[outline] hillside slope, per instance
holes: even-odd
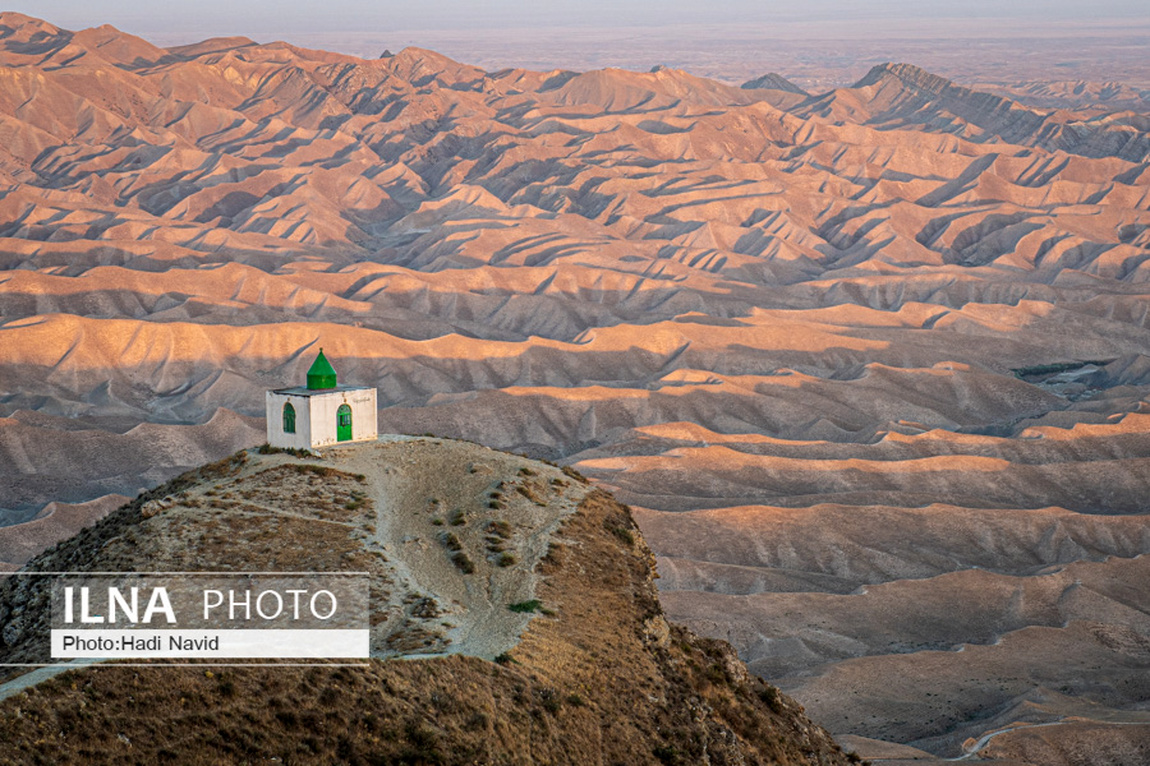
[[[151,570],[195,566],[202,570],[300,569],[373,572],[372,595],[377,618],[398,606],[407,610],[375,624],[372,654],[420,653],[424,659],[372,661],[369,667],[181,668],[118,667],[111,663],[68,672],[0,702],[0,763],[247,763],[273,760],[288,763],[561,764],[847,764],[848,759],[824,730],[806,719],[798,705],[748,673],[729,646],[666,623],[654,587],[654,560],[624,505],[550,466],[458,441],[407,439],[329,450],[321,461],[244,451],[144,495],[30,562],[29,570]],[[43,649],[43,591],[12,577],[0,592],[0,607],[15,630],[4,630],[3,661],[34,659]],[[452,548],[433,543],[434,521],[450,514],[449,527],[476,566],[470,574],[451,564]],[[530,620],[505,606],[534,596],[547,610]],[[517,561],[505,567],[484,548],[494,536]],[[453,644],[444,637],[469,629],[471,635]],[[413,583],[432,586],[411,598]],[[501,665],[480,657],[498,651]]]

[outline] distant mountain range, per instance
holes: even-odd
[[[1150,116],[1122,89],[1082,110],[1022,105],[1004,88],[964,87],[905,64],[881,64],[852,87],[807,94],[770,75],[739,88],[674,70],[487,71],[414,47],[377,60],[228,37],[166,50],[108,27],[72,32],[11,12],[0,16],[0,451],[1,557],[9,569],[143,488],[262,440],[264,390],[298,382],[321,344],[345,381],[379,387],[381,430],[460,437],[574,466],[630,504],[657,557],[669,616],[732,642],[752,669],[776,680],[832,731],[877,758],[896,745],[951,758],[976,745],[983,756],[1025,763],[1118,763],[1147,742],[1149,595],[1122,584],[1144,581],[1150,455]],[[1085,735],[1114,745],[1083,759],[1043,760],[1046,747],[1070,754]],[[1021,721],[1060,725],[991,736]]]

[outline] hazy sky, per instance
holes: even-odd
[[[108,24],[162,46],[188,44],[212,37],[244,35],[264,44],[276,40],[369,58],[409,46],[429,48],[459,60],[493,70],[514,66],[540,70],[616,67],[644,71],[659,63],[736,84],[773,70],[816,92],[855,81],[877,62],[908,61],[964,82],[1008,82],[1023,76],[1124,82],[1150,88],[1150,0],[715,0],[323,0],[15,0],[7,7],[73,30]]]
[[[571,25],[603,27],[706,23],[755,23],[882,19],[1030,17],[1043,20],[1084,20],[1105,17],[1150,20],[1147,0],[957,0],[869,0],[723,0],[702,3],[698,0],[537,0],[530,2],[523,0],[420,0],[404,2],[381,0],[327,0],[323,3],[294,0],[176,0],[17,0],[8,7],[72,29],[109,23],[131,32],[175,32],[186,28],[191,38],[204,31],[215,33],[279,33],[355,30],[422,29],[475,29],[487,27],[547,27]]]

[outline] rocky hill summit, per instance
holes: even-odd
[[[13,694],[0,703],[0,762],[232,763],[591,764],[844,764],[853,760],[789,698],[749,673],[726,643],[698,637],[665,621],[654,585],[654,560],[625,507],[572,471],[465,442],[419,437],[382,437],[379,441],[302,456],[264,449],[244,451],[184,475],[138,498],[32,560],[24,571],[371,571],[372,656],[369,666],[155,667],[102,663],[69,671]],[[2,662],[47,662],[46,581],[12,577],[0,591],[4,627]]]

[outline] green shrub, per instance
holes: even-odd
[[[618,524],[611,521],[604,522],[605,528],[615,536],[619,540],[630,547],[634,547],[635,539],[633,533],[628,529]]]
[[[533,613],[542,609],[542,602],[536,598],[529,600],[507,605],[510,611],[518,613]]]
[[[281,454],[287,454],[299,458],[315,458],[317,456],[309,450],[298,448],[280,448],[272,447],[269,443],[265,443],[256,448],[257,453],[262,455]]]

